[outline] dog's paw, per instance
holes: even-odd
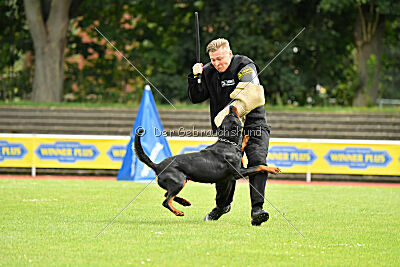
[[[184,212],[183,212],[179,210],[174,210],[173,213],[177,216],[184,216]]]

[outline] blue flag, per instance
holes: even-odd
[[[152,180],[156,177],[154,171],[137,158],[134,151],[134,139],[136,131],[142,129],[145,131],[141,138],[141,143],[144,151],[150,158],[153,162],[158,163],[168,157],[172,156],[167,140],[162,134],[164,131],[159,115],[157,111],[154,99],[151,91],[150,86],[146,85],[141,101],[138,113],[132,131],[130,140],[128,144],[126,153],[120,170],[117,176],[117,180],[144,182]]]

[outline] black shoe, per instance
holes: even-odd
[[[257,207],[257,208],[252,209],[251,215],[252,221],[251,219],[251,224],[254,226],[259,226],[264,222],[268,221],[269,217],[269,213],[268,212],[263,210],[261,207]]]
[[[225,207],[221,209],[221,208],[216,207],[205,216],[204,221],[214,221],[219,219],[223,214],[228,213],[231,209],[231,205],[229,205]]]

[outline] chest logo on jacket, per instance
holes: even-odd
[[[229,79],[231,80],[222,80],[221,82],[221,86],[224,87],[231,86],[235,84],[235,83],[234,79]]]

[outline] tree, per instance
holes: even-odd
[[[265,87],[269,104],[280,104],[293,103],[301,105],[313,105],[326,104],[329,99],[339,105],[358,105],[373,104],[379,92],[379,96],[396,96],[399,68],[399,28],[400,1],[384,0],[273,0],[224,1],[212,0],[187,1],[183,0],[115,0],[91,1],[65,0],[61,1],[41,0],[24,0],[27,20],[34,44],[35,62],[32,100],[37,101],[60,101],[63,94],[68,96],[69,101],[93,101],[130,103],[139,101],[142,88],[146,81],[120,56],[107,43],[95,29],[96,26],[171,102],[187,101],[186,88],[186,76],[195,62],[194,11],[199,11],[201,31],[202,62],[207,63],[209,59],[205,52],[205,45],[214,38],[224,37],[230,40],[233,52],[249,56],[262,68],[305,26],[305,31],[267,68],[260,75],[261,81]],[[5,62],[14,71],[15,61],[21,54],[21,45],[12,44],[17,40],[26,40],[22,21],[20,0],[9,0],[5,3],[16,3],[15,15],[8,15],[9,5],[0,4],[6,11],[5,28],[0,28],[0,40],[7,42],[0,47],[1,66],[2,71]],[[316,88],[319,84],[327,89],[322,98]],[[160,94],[154,93],[156,100],[163,103],[168,103]],[[19,81],[31,80],[19,75]],[[380,80],[383,71],[384,81]],[[17,83],[13,83],[14,88],[18,87]],[[11,74],[6,77],[18,77]]]
[[[146,81],[112,48],[94,28],[96,26],[124,55],[136,67],[147,77],[168,100],[167,100],[154,89],[154,95],[157,101],[163,103],[183,101],[187,100],[186,89],[186,76],[195,59],[195,49],[193,15],[196,3],[172,0],[164,1],[136,1],[121,0],[117,1],[101,1],[90,3],[94,11],[77,18],[73,26],[74,34],[68,35],[70,45],[67,50],[67,57],[78,55],[85,60],[79,70],[76,62],[70,63],[67,59],[66,82],[66,88],[75,99],[83,100],[89,95],[98,101],[115,101],[128,103],[139,102],[142,90]],[[89,2],[84,2],[81,7],[84,11]],[[81,34],[85,35],[86,41],[82,41]]]
[[[32,100],[38,102],[60,102],[62,98],[64,78],[64,54],[66,46],[66,38],[70,19],[80,4],[81,0],[24,0],[25,10],[29,27],[34,46],[35,61],[34,72]]]
[[[227,2],[215,1],[208,3],[200,13],[206,28],[202,33],[202,37],[205,43],[213,39],[221,36],[229,39],[234,53],[238,53],[246,55],[253,59],[261,68],[265,67],[303,27],[307,27],[305,31],[268,66],[260,75],[260,79],[264,86],[267,94],[267,102],[271,104],[281,104],[292,103],[301,105],[314,104],[322,104],[323,99],[320,98],[315,86],[319,84],[332,89],[328,91],[329,97],[337,99],[337,103],[344,105],[349,104],[351,96],[344,94],[337,98],[337,85],[346,81],[351,74],[348,54],[350,53],[348,45],[351,41],[351,30],[347,21],[347,12],[340,17],[335,14],[322,13],[319,9],[319,1],[309,0],[270,0],[267,5],[262,1],[253,0],[243,1],[236,0]]]
[[[387,33],[385,37],[385,51],[384,55],[382,59],[383,77],[381,89],[379,93],[379,98],[400,99],[400,48],[400,17],[387,24],[386,31]]]
[[[312,98],[313,104],[321,102],[315,89],[318,83],[328,88],[335,88],[353,78],[353,64],[348,56],[351,52],[352,28],[347,19],[349,14],[345,12],[339,17],[334,12],[324,13],[319,11],[319,1],[309,0],[270,0],[267,5],[258,0],[241,1],[235,0],[228,2],[214,0],[204,1],[163,1],[149,0],[130,3],[124,1],[116,3],[109,1],[96,2],[94,10],[102,10],[85,15],[76,23],[79,28],[98,42],[79,44],[79,38],[71,36],[74,49],[70,45],[68,53],[81,55],[89,62],[80,70],[72,67],[68,69],[67,84],[71,82],[80,85],[80,90],[73,95],[79,95],[82,91],[110,100],[126,101],[125,85],[131,83],[137,88],[142,88],[143,80],[127,63],[108,55],[107,44],[101,44],[102,37],[93,29],[97,19],[99,29],[107,35],[124,54],[131,61],[172,101],[187,101],[186,88],[186,76],[195,62],[195,40],[193,20],[194,11],[200,11],[202,62],[207,63],[209,59],[205,52],[205,45],[214,38],[224,37],[230,40],[234,52],[249,56],[262,68],[277,54],[302,27],[307,27],[306,31],[267,68],[260,76],[266,88],[268,103],[273,104],[296,103],[302,105],[307,104],[307,99]],[[346,106],[353,100],[346,85],[329,91],[329,96],[333,98],[340,97],[336,102]],[[155,98],[161,102],[168,103],[157,92]],[[128,23],[128,28],[120,27]],[[129,14],[128,19],[122,14]],[[91,57],[97,53],[98,57]]]
[[[382,53],[384,45],[385,31],[386,22],[392,19],[400,14],[400,2],[391,0],[339,0],[322,0],[320,5],[323,10],[327,12],[333,12],[340,16],[343,11],[352,12],[353,24],[353,43],[356,49],[357,54],[356,59],[356,63],[359,75],[359,85],[356,91],[353,105],[357,106],[374,105],[379,93],[379,83],[381,79],[381,75],[382,71],[381,66]]]

